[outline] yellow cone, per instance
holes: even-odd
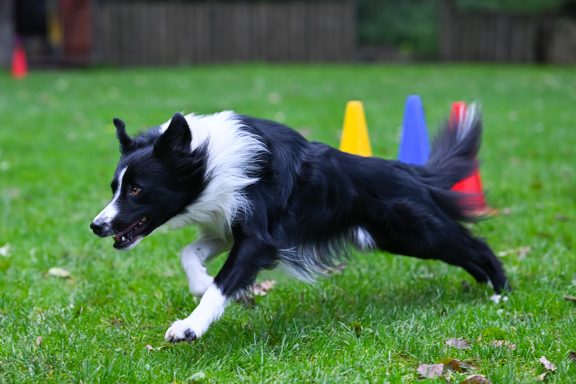
[[[347,103],[344,119],[343,129],[340,146],[340,150],[349,153],[367,157],[372,156],[372,152],[368,132],[363,105],[361,101],[352,100]]]

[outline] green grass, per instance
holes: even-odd
[[[149,70],[105,70],[33,73],[24,81],[14,81],[5,74],[0,75],[0,245],[11,245],[9,256],[0,256],[0,382],[369,382],[412,382],[418,380],[417,366],[451,357],[470,361],[494,383],[530,383],[545,370],[537,360],[543,355],[558,366],[546,379],[549,383],[568,383],[576,377],[576,363],[566,356],[576,349],[576,305],[563,299],[566,294],[576,295],[575,220],[576,68],[464,66],[270,66],[251,65]],[[532,249],[524,258],[513,252],[502,259],[515,290],[506,303],[489,302],[490,288],[475,284],[465,272],[443,264],[377,253],[358,255],[344,272],[309,286],[274,272],[261,276],[278,280],[278,285],[251,310],[234,304],[202,339],[193,344],[169,345],[163,341],[164,332],[174,319],[186,317],[195,305],[178,262],[178,251],[194,239],[194,228],[154,234],[129,253],[114,252],[110,241],[97,239],[89,232],[88,223],[110,197],[108,184],[118,156],[111,117],[123,117],[131,132],[168,119],[174,111],[214,112],[223,109],[279,120],[303,132],[309,138],[337,145],[346,100],[363,99],[375,155],[396,158],[405,95],[416,92],[422,94],[430,127],[435,127],[455,100],[481,100],[485,114],[482,178],[492,206],[508,213],[476,225],[475,231],[487,239],[497,253],[526,246]],[[472,345],[467,351],[450,348],[444,342],[453,337],[465,338]],[[53,266],[70,270],[71,279],[51,278],[46,272]],[[493,347],[492,339],[505,339],[517,346],[515,350]],[[460,382],[467,374],[451,373],[451,382]],[[215,273],[222,261],[217,260],[209,268]]]

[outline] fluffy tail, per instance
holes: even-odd
[[[461,193],[449,191],[454,184],[472,174],[477,164],[475,160],[480,148],[482,131],[481,111],[477,104],[471,104],[468,108],[463,121],[446,121],[441,127],[433,142],[429,160],[420,171],[423,182],[430,186],[431,195],[449,216],[457,220],[466,221],[474,221],[479,218],[469,215],[473,207],[466,206],[469,199],[464,199]]]
[[[427,176],[427,182],[432,185],[444,189],[449,189],[456,183],[469,175],[474,171],[475,165],[475,158],[480,148],[482,131],[481,112],[476,104],[471,104],[468,109],[464,119],[460,122],[447,121],[443,124],[433,142],[430,157],[425,166],[429,173]]]

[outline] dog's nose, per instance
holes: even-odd
[[[90,227],[94,233],[95,234],[101,237],[105,235],[105,226],[96,222],[92,222],[90,225]]]

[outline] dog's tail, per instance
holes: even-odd
[[[472,173],[477,166],[476,157],[480,149],[482,132],[482,124],[480,107],[476,104],[470,104],[464,117],[459,121],[449,120],[444,122],[433,142],[429,160],[420,171],[423,182],[430,186],[431,195],[449,216],[457,220],[468,221],[473,221],[479,218],[468,214],[473,211],[473,207],[466,206],[472,200],[463,198],[461,193],[449,191],[452,186]]]

